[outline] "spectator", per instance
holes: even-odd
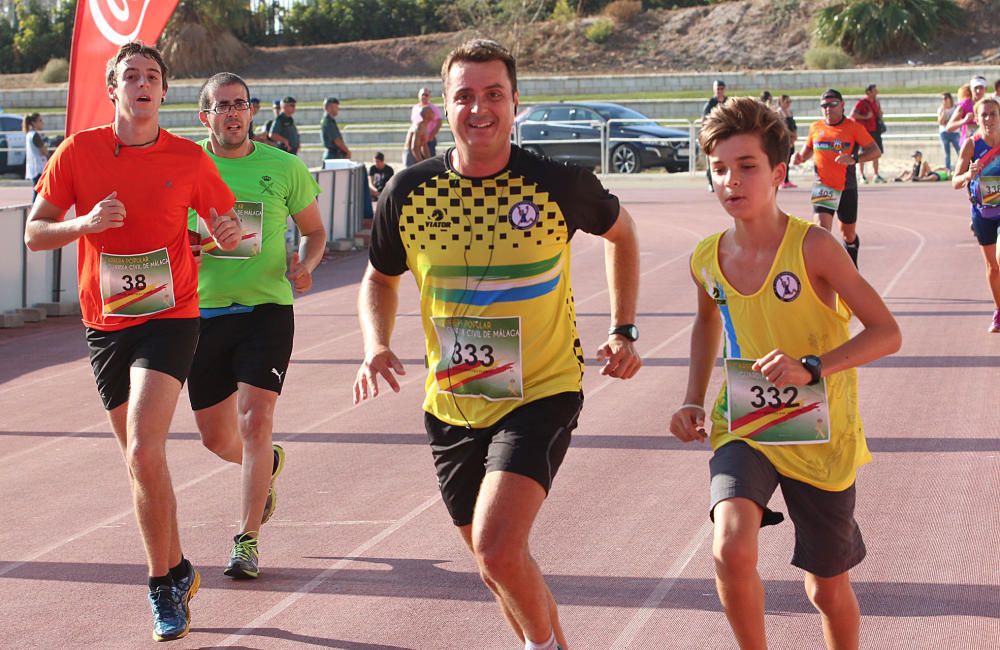
[[[26,153],[25,164],[25,179],[31,180],[33,191],[32,203],[37,197],[37,191],[35,187],[40,179],[49,155],[47,142],[41,131],[44,126],[44,121],[40,113],[25,114],[23,120],[22,127],[25,134]]]
[[[726,91],[726,85],[724,81],[716,79],[713,83],[713,87],[714,95],[706,103],[703,109],[703,113],[702,120],[707,117],[712,110],[718,105],[723,103],[727,100]],[[714,192],[712,181],[711,169],[707,168],[706,175],[708,182],[708,192]]]
[[[882,134],[885,130],[881,106],[877,99],[877,84],[870,84],[865,91],[865,96],[856,103],[850,117],[862,125],[878,146],[880,152],[884,152],[884,146],[882,140]],[[879,162],[877,157],[871,161],[873,172],[873,182],[883,184],[886,180],[879,175]],[[862,183],[867,183],[868,180],[864,172],[864,162],[859,165]]]
[[[1000,79],[997,79],[994,83],[994,92],[993,97],[999,100],[1000,100]]]
[[[368,169],[369,184],[372,200],[377,200],[389,180],[394,174],[393,168],[385,163],[383,152],[377,152],[373,160],[374,164]]]
[[[344,142],[338,125],[335,119],[339,113],[339,99],[335,97],[327,97],[323,106],[326,113],[321,120],[321,135],[323,144],[326,149],[323,159],[350,159],[351,151]]]
[[[934,182],[946,180],[950,177],[949,170],[941,168],[937,170],[932,170],[930,166],[923,158],[922,152],[917,149],[912,155],[914,162],[912,169],[904,171],[893,180],[896,182]]]
[[[296,108],[296,101],[294,97],[286,96],[280,101],[280,110],[275,117],[268,132],[268,137],[278,143],[278,147],[297,156],[300,146],[300,138],[298,130],[293,118]]]
[[[404,152],[404,166],[409,167],[421,161],[431,157],[428,146],[428,129],[430,122],[433,118],[433,112],[430,106],[425,106],[421,112],[421,121],[416,124],[412,124],[407,133]]]
[[[985,78],[981,76],[976,76],[971,79],[969,84],[959,88],[959,103],[947,126],[950,132],[960,131],[960,145],[964,145],[965,141],[975,133],[976,123],[973,105],[985,96],[987,85]]]
[[[765,90],[760,94],[759,101],[769,108],[773,108],[773,96],[769,91]]]
[[[428,141],[427,145],[431,157],[436,155],[437,136],[440,130],[442,123],[442,114],[439,108],[434,105],[430,100],[430,90],[425,87],[420,89],[418,96],[419,101],[411,108],[411,124],[415,125],[420,123],[422,111],[426,107],[430,107],[433,112],[432,119],[428,126]]]
[[[251,97],[249,102],[250,110],[250,122],[248,130],[248,134],[251,140],[255,140],[255,126],[253,120],[260,109],[260,102],[259,98]]]
[[[791,159],[795,151],[795,143],[797,139],[797,125],[794,118],[792,110],[792,98],[788,95],[782,95],[778,104],[778,111],[784,121],[785,125],[789,132],[790,142],[790,147],[787,160],[785,178],[780,187],[784,189],[796,188],[798,186],[791,182],[789,174],[791,163]]]
[[[954,147],[957,156],[960,150],[960,135],[957,131],[953,132],[947,130],[947,126],[956,109],[955,103],[951,93],[946,92],[942,94],[942,102],[938,109],[939,136],[944,150],[944,155],[945,167],[950,173],[953,169],[951,162],[951,147]]]

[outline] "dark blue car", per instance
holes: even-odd
[[[517,115],[515,128],[520,128],[522,147],[555,160],[592,168],[601,166],[601,135],[609,120],[647,120],[646,116],[634,110],[614,103],[596,102],[558,103],[536,104]],[[650,167],[664,167],[669,171],[686,171],[689,165],[690,145],[688,131],[664,127],[652,122],[612,122],[610,126],[609,147],[611,170],[618,173],[635,173]]]

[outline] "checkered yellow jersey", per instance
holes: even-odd
[[[771,268],[761,287],[752,295],[741,294],[727,280],[718,263],[719,243],[724,233],[712,235],[699,243],[691,258],[691,271],[719,307],[724,329],[724,353],[727,358],[757,359],[778,348],[797,358],[810,354],[820,355],[839,346],[849,339],[850,309],[838,298],[836,311],[823,303],[814,292],[806,270],[802,249],[804,239],[812,224],[790,216],[786,231]],[[731,433],[727,415],[727,389],[723,383],[711,414],[712,423],[711,442],[713,449],[735,440],[742,440],[764,453],[781,474],[830,491],[846,490],[854,481],[857,467],[872,460],[865,439],[857,403],[857,373],[852,369],[827,376],[826,382],[829,404],[831,441],[827,444],[797,445],[760,445],[738,429]]]
[[[547,396],[581,389],[584,357],[575,322],[575,310],[570,279],[570,241],[576,230],[602,235],[616,222],[619,206],[617,198],[607,192],[590,171],[553,162],[513,147],[508,166],[487,178],[465,178],[449,166],[450,152],[407,169],[394,176],[380,199],[369,258],[376,270],[393,276],[411,270],[419,288],[428,368],[424,409],[447,423],[477,427],[490,426],[518,406]]]

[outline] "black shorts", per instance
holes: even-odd
[[[199,318],[150,319],[139,325],[115,331],[104,331],[86,327],[86,339],[98,390],[105,408],[110,411],[128,401],[130,389],[130,370],[132,366],[154,370],[170,375],[183,384],[188,375],[198,339]]]
[[[857,222],[858,212],[858,191],[856,187],[843,190],[838,208],[836,214],[839,220],[845,224],[853,224]],[[834,214],[834,210],[824,207],[816,206],[814,209],[816,213],[830,214]]]
[[[191,370],[188,387],[189,399],[193,410],[200,410],[215,405],[232,395],[240,382],[280,394],[291,356],[294,331],[294,314],[292,305],[256,305],[252,311],[218,316],[201,320],[201,333]]]
[[[504,471],[529,477],[539,483],[547,493],[569,447],[572,430],[576,428],[583,401],[582,392],[566,392],[537,400],[515,409],[491,427],[476,429],[448,424],[425,412],[425,426],[431,447],[440,489],[445,504],[456,526],[471,525],[481,483],[487,472]]]
[[[869,134],[877,145],[880,152],[884,153],[885,149],[883,143],[882,134],[878,131],[868,131]]]
[[[834,577],[861,563],[866,554],[866,548],[858,525],[854,518],[856,490],[853,484],[845,490],[838,492],[825,491],[803,482],[780,475],[764,454],[744,442],[733,441],[716,450],[710,462],[711,484],[711,514],[718,503],[731,498],[740,497],[752,500],[765,510],[765,519],[770,512],[766,507],[777,486],[781,486],[783,496],[795,529],[795,545],[791,564],[819,577]]]

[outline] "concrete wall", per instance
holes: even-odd
[[[710,96],[712,80],[719,78],[726,80],[731,94],[756,94],[765,89],[801,89],[825,87],[864,87],[871,83],[894,88],[911,88],[937,86],[956,88],[976,74],[984,74],[990,82],[1000,77],[1000,66],[913,66],[897,68],[870,68],[824,71],[706,72],[561,76],[525,76],[518,80],[522,95],[564,95],[568,96],[630,92],[664,92],[698,90]],[[361,98],[375,100],[382,99],[415,98],[420,86],[430,87],[433,94],[440,94],[440,81],[435,78],[405,78],[407,79],[321,80],[252,83],[251,92],[266,102],[288,95],[295,96],[299,102],[319,102],[331,94],[343,99]],[[22,107],[64,107],[66,102],[65,87],[27,90],[0,90],[0,107],[11,113]],[[201,81],[179,80],[171,84],[168,93],[168,100],[179,103],[192,103],[196,101]]]

